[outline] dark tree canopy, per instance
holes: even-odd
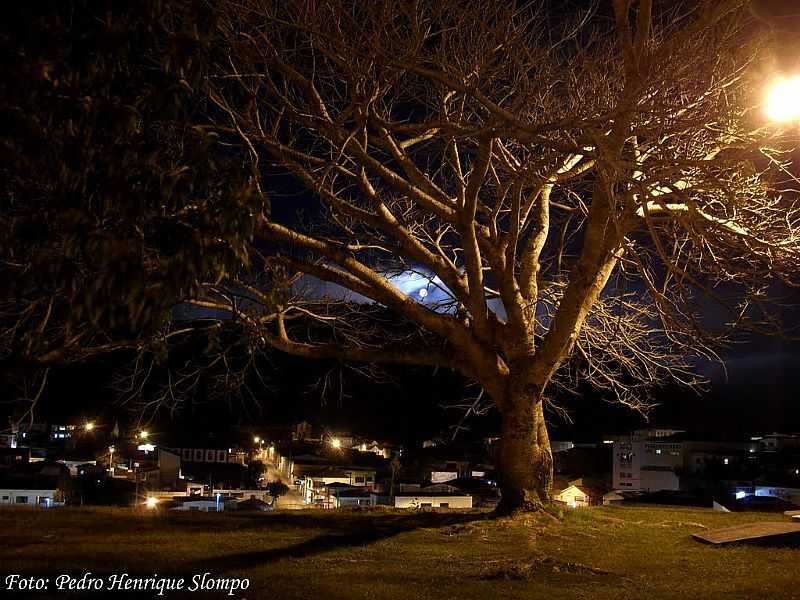
[[[203,86],[213,15],[205,3],[151,1],[109,4],[94,1],[15,3],[7,7],[2,26],[2,91],[0,115],[3,125],[0,227],[0,280],[2,288],[0,311],[0,359],[42,365],[80,359],[115,347],[135,346],[163,326],[171,308],[182,298],[196,295],[203,282],[217,280],[246,261],[257,208],[237,162],[216,151],[214,138],[193,125],[201,102],[196,91]]]

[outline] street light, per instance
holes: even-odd
[[[774,121],[783,122],[800,119],[800,76],[794,76],[792,77],[782,77],[775,80],[768,90],[765,103],[765,112],[768,118]]]
[[[84,429],[88,432],[92,431],[95,427],[95,426],[94,422],[88,421],[90,422],[86,422],[84,426]]]
[[[335,437],[331,439],[331,444],[333,448],[337,449],[341,448],[341,439]]]
[[[253,439],[254,443],[256,444],[260,444],[262,440],[261,439],[259,436],[255,436]]]
[[[142,439],[147,439],[149,435],[149,432],[144,430],[143,430],[138,433],[138,437]]]
[[[151,510],[155,509],[158,503],[158,498],[151,496],[146,499],[145,504],[147,508]]]
[[[109,469],[111,476],[112,478],[114,474],[113,452],[114,454],[115,449],[116,448],[112,445],[108,447],[109,453]]]

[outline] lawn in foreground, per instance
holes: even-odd
[[[581,598],[800,598],[800,549],[748,546],[713,547],[692,541],[690,534],[701,530],[763,520],[781,520],[783,516],[748,513],[720,513],[689,509],[624,507],[567,511],[561,521],[545,515],[494,520],[481,513],[416,513],[376,511],[293,511],[255,514],[233,513],[133,514],[130,510],[77,508],[50,510],[0,509],[0,577],[13,573],[54,577],[60,573],[129,574],[185,577],[209,572],[215,577],[249,577],[250,587],[240,598],[410,599]],[[184,595],[201,599],[227,596],[207,591]],[[181,597],[174,591],[165,597]],[[67,597],[51,592],[50,597]],[[158,597],[150,592],[141,597]]]

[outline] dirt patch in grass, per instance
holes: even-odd
[[[538,557],[528,561],[497,561],[506,563],[499,565],[486,565],[481,575],[481,579],[491,580],[495,579],[514,580],[531,580],[544,573],[551,574],[571,574],[585,576],[608,576],[621,577],[617,574],[581,563],[564,561],[551,557]]]

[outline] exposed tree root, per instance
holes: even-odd
[[[528,561],[510,561],[505,564],[487,570],[481,575],[482,579],[528,580],[541,573],[565,573],[581,575],[604,576],[619,576],[616,573],[584,564],[570,561],[561,561],[551,557],[541,557]]]

